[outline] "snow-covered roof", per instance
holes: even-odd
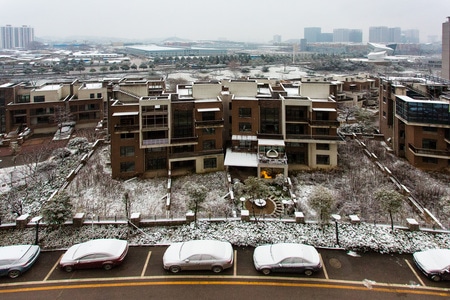
[[[257,167],[258,163],[258,161],[256,153],[238,152],[234,152],[230,149],[227,149],[224,165],[226,166],[230,166],[251,167]]]
[[[258,145],[275,146],[285,146],[284,140],[268,139],[259,139],[258,141]]]

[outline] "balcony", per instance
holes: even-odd
[[[223,127],[224,125],[224,120],[222,119],[220,120],[215,120],[197,121],[196,119],[195,123],[195,127],[198,128],[204,128],[219,127]]]
[[[258,162],[262,164],[275,165],[287,165],[287,156],[285,155],[279,155],[281,156],[276,158],[270,157],[269,157],[261,153],[259,153],[258,156]]]
[[[435,149],[417,148],[412,145],[413,144],[408,144],[409,150],[410,150],[417,156],[433,157],[443,159],[450,159],[450,151],[448,150],[439,150]]]
[[[194,145],[198,144],[198,137],[196,136],[194,137],[185,137],[171,138],[170,143],[171,146],[190,145]]]
[[[114,133],[134,133],[139,132],[139,124],[135,124],[137,125],[115,125],[114,128]]]
[[[306,140],[314,141],[318,140],[322,141],[326,140],[327,141],[344,141],[344,138],[338,135],[332,135],[334,136],[328,135],[311,135],[291,134],[286,134],[286,140],[293,141],[291,140],[295,140],[308,141]]]
[[[158,139],[146,139],[142,140],[142,146],[168,146],[169,144],[169,139],[167,138],[162,138]]]
[[[186,152],[180,152],[168,154],[170,159],[175,159],[191,157],[195,157],[207,155],[218,155],[223,154],[223,149],[215,149],[213,150],[209,150]]]
[[[324,127],[322,126],[329,127],[338,127],[340,126],[340,122],[335,120],[309,120],[310,127],[311,126],[319,126]]]

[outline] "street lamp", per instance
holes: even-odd
[[[337,214],[332,214],[331,216],[335,222],[335,227],[336,239],[336,243],[340,248],[339,237],[338,226],[338,222],[341,218],[341,216]]]
[[[242,209],[244,209],[244,202],[246,201],[245,197],[240,197],[240,200],[242,205]]]
[[[31,219],[31,222],[34,222],[36,224],[35,241],[35,245],[38,245],[38,241],[39,237],[38,239],[39,229],[39,223],[43,217],[41,216],[36,216]]]

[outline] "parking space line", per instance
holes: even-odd
[[[50,276],[57,267],[58,265],[60,260],[64,254],[62,254],[56,262],[52,268],[46,276],[43,281],[47,281]]]
[[[419,282],[422,286],[426,286],[422,280],[414,269],[410,263],[406,258],[405,261],[415,276],[418,280]]]
[[[152,253],[152,251],[149,251],[144,265],[143,269],[141,273],[141,277],[144,277],[145,273],[146,270]]]
[[[326,279],[328,280],[329,278],[325,265],[322,258],[322,256],[319,252],[319,255],[322,266],[323,271]]]
[[[234,250],[234,261],[233,272],[233,276],[236,277],[237,275],[237,250]]]

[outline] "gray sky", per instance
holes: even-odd
[[[283,40],[303,38],[303,27],[321,27],[323,32],[330,32],[338,28],[363,29],[363,41],[368,41],[368,27],[375,26],[401,27],[401,29],[419,29],[421,42],[427,42],[427,36],[434,35],[441,41],[442,24],[450,14],[450,0],[312,0],[308,1],[294,0],[285,1],[265,0],[226,0],[222,1],[200,0],[162,0],[158,1],[144,0],[77,0],[73,1],[41,0],[0,0],[0,26],[11,25],[15,27],[27,25],[35,28],[35,37],[55,37],[82,36],[142,39],[175,37],[198,40],[224,39],[247,42],[269,42],[275,34],[281,35]]]

